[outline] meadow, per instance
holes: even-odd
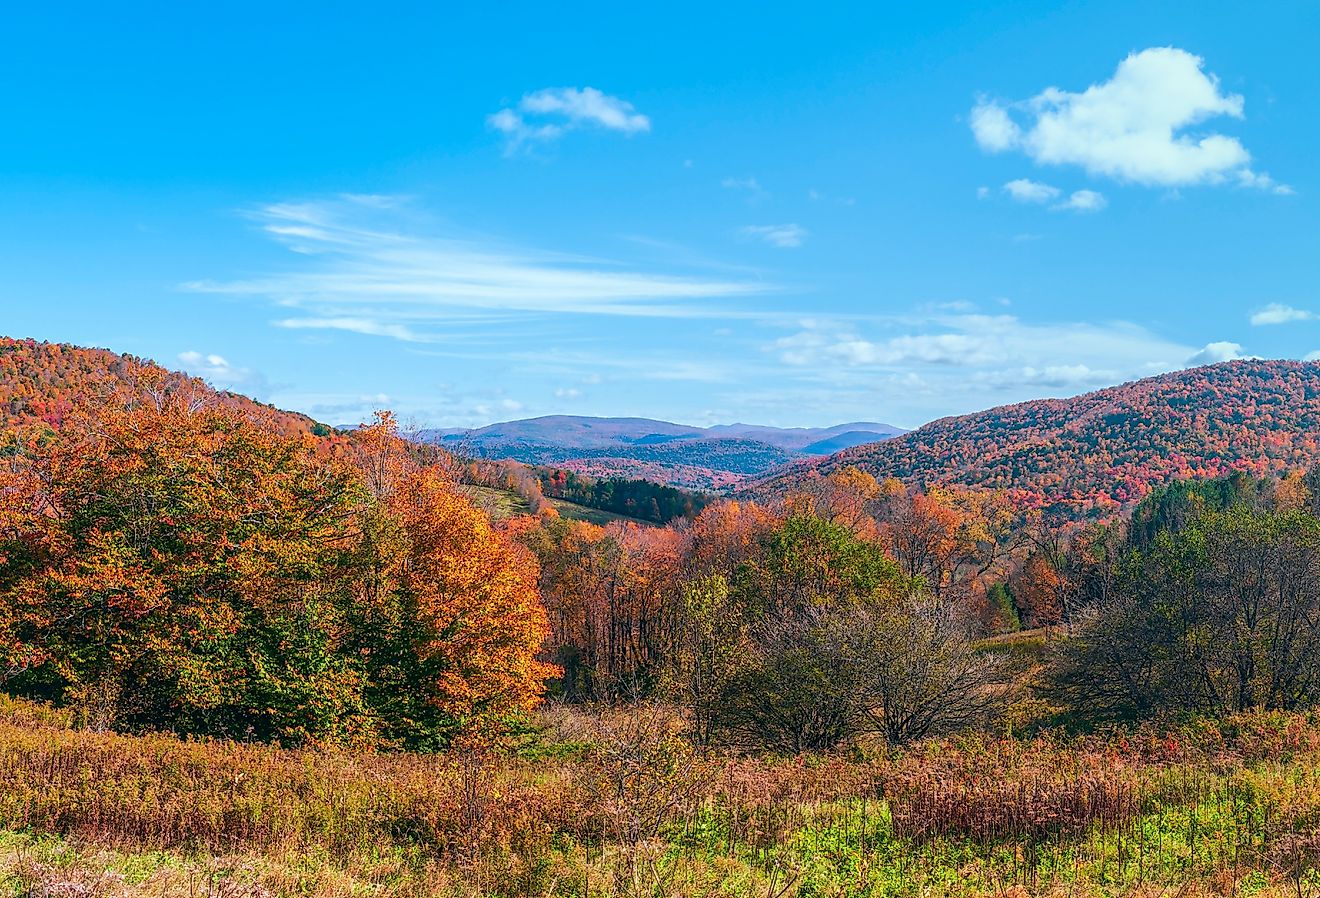
[[[76,729],[67,715],[36,704],[7,700],[0,716],[0,894],[17,896],[482,896],[747,896],[1208,895],[1308,896],[1320,893],[1320,721],[1315,715],[1252,713],[1220,721],[1121,729],[1083,736],[1047,731],[1026,737],[998,733],[920,742],[900,751],[860,745],[840,754],[793,757],[702,755],[683,739],[682,723],[669,709],[651,704],[597,711],[550,706],[540,712],[517,750],[496,755],[309,751],[158,735],[131,736]]]

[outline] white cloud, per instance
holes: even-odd
[[[991,152],[1000,152],[1013,148],[1021,139],[1021,130],[1010,118],[1007,111],[997,103],[982,99],[973,110],[971,116],[971,127],[978,144],[984,149]]]
[[[1097,212],[1107,207],[1107,199],[1099,192],[1087,189],[1082,189],[1072,192],[1067,200],[1053,207],[1057,210],[1067,210],[1079,212]]]
[[[857,203],[855,197],[845,196],[834,196],[828,195],[814,188],[810,188],[807,192],[808,199],[813,202],[828,201],[844,206],[853,206]]]
[[[512,151],[529,142],[554,140],[570,130],[592,127],[628,134],[647,132],[651,127],[650,118],[635,111],[633,104],[590,87],[571,88],[547,88],[524,95],[515,107],[506,107],[487,117],[488,124],[507,138],[507,150]]]
[[[857,369],[909,371],[914,368],[930,369],[930,377],[946,379],[945,388],[951,390],[971,380],[987,388],[1065,387],[1082,389],[1179,368],[1193,349],[1160,337],[1136,325],[1123,322],[1093,323],[1083,322],[1027,323],[1012,315],[952,314],[909,319],[895,323],[905,331],[878,337],[864,337],[850,327],[828,322],[805,322],[800,332],[777,340],[772,348],[784,364],[813,367],[823,372]]]
[[[1287,185],[1278,183],[1268,174],[1254,172],[1248,169],[1243,169],[1236,172],[1239,184],[1244,187],[1266,190],[1277,195],[1293,195],[1295,192],[1293,188]]]
[[[1295,308],[1280,303],[1271,303],[1250,316],[1250,323],[1255,326],[1276,325],[1299,321],[1313,320],[1320,316],[1313,312]]]
[[[1320,361],[1320,350],[1315,350],[1303,357],[1303,361],[1309,362]]]
[[[1048,184],[1024,178],[1019,178],[1003,184],[1003,191],[1016,202],[1041,205],[1050,203],[1061,196],[1062,191],[1058,188]],[[1049,207],[1054,211],[1098,212],[1108,204],[1106,198],[1099,192],[1087,189],[1082,189],[1073,192],[1065,199]]]
[[[193,350],[178,353],[177,359],[184,371],[194,376],[199,377],[222,389],[253,388],[261,385],[263,379],[250,369],[235,366],[222,356],[215,354],[206,354]]]
[[[753,193],[760,193],[764,191],[756,178],[752,176],[740,177],[727,176],[721,179],[720,186],[726,189],[739,190],[747,191]]]
[[[385,323],[367,318],[351,317],[315,317],[313,318],[295,318],[285,319],[275,322],[277,326],[290,329],[337,330],[365,335],[386,337],[408,342],[425,342],[424,338],[419,336],[403,325]]]
[[[977,188],[976,195],[979,200],[985,200],[990,198],[992,192],[988,186],[981,186]]]
[[[580,389],[568,387],[570,388],[557,388],[554,392],[555,398],[564,399],[576,399],[581,398],[583,394]]]
[[[1015,201],[1026,203],[1045,203],[1057,197],[1060,193],[1058,188],[1043,183],[1032,181],[1028,179],[1016,179],[1006,183],[1002,189]]]
[[[1227,341],[1210,342],[1187,359],[1187,366],[1197,366],[1217,363],[1247,358],[1243,353],[1243,347],[1239,344]]]
[[[1289,193],[1289,188],[1250,168],[1251,156],[1238,139],[1217,133],[1189,133],[1187,129],[1217,117],[1243,118],[1244,99],[1239,95],[1222,93],[1217,77],[1203,70],[1204,60],[1179,48],[1163,47],[1134,52],[1121,62],[1110,80],[1075,93],[1051,86],[1027,101],[1006,104],[982,98],[971,113],[970,126],[979,145],[988,152],[1021,151],[1039,164],[1079,166],[1091,174],[1139,184],[1163,186],[1232,183]]]
[[[781,366],[773,380],[776,391],[797,396],[792,403],[785,400],[779,408],[844,406],[887,420],[912,423],[1045,396],[1069,396],[1186,367],[1198,348],[1133,323],[1118,321],[1043,321],[990,313],[941,313],[936,310],[917,310],[908,315],[872,319],[821,318],[799,321],[797,330],[762,346]]]
[[[795,248],[800,247],[808,235],[808,231],[800,225],[793,223],[774,225],[749,225],[740,229],[740,233],[746,237],[757,239],[777,248]]]
[[[272,204],[253,215],[266,234],[295,252],[301,260],[280,273],[233,282],[194,282],[183,285],[194,292],[262,298],[281,306],[286,316],[275,323],[286,328],[350,331],[416,343],[461,339],[461,328],[481,325],[504,326],[510,317],[555,314],[669,317],[737,317],[738,313],[710,301],[770,293],[778,288],[764,281],[696,276],[632,269],[617,262],[503,245],[491,239],[434,235],[412,209],[340,200]]]

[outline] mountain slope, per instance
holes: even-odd
[[[1264,472],[1307,467],[1320,461],[1320,364],[1283,361],[1241,360],[1166,374],[1066,399],[1039,400],[938,420],[900,437],[839,452],[821,461],[799,463],[769,475],[748,488],[751,493],[787,492],[806,479],[852,464],[882,478],[890,476],[922,484],[947,483],[1012,490],[1030,503],[1071,505],[1084,509],[1136,501],[1158,484],[1185,477],[1215,476],[1233,470]]]
[[[600,477],[639,477],[692,489],[724,489],[805,456],[826,454],[842,446],[887,439],[904,431],[891,425],[876,423],[851,423],[825,428],[779,428],[742,423],[704,428],[644,418],[601,418],[557,415],[501,423],[466,431],[423,431],[422,435],[462,456],[492,459],[510,459],[536,465],[553,465]],[[816,445],[822,441],[840,440],[823,450]]]
[[[187,388],[212,397],[217,401],[266,417],[285,433],[307,432],[328,433],[328,428],[303,415],[274,408],[238,394],[214,390],[199,379],[161,367],[148,360],[103,349],[0,337],[0,430],[19,425],[42,424],[57,428],[76,408],[119,403],[148,398],[152,391],[169,392]]]

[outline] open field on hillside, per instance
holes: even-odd
[[[0,894],[56,896],[338,895],[571,896],[1233,895],[1306,896],[1320,892],[1320,719],[1295,715],[1249,715],[1224,722],[1093,736],[977,737],[922,743],[903,753],[858,750],[847,756],[787,758],[703,757],[690,750],[669,713],[648,707],[597,714],[550,709],[537,720],[539,732],[512,756],[492,757],[290,751],[251,745],[104,734],[70,729],[60,713],[6,701],[0,723]]]
[[[499,521],[529,513],[529,506],[525,499],[510,491],[477,485],[463,485],[461,489],[480,507],[487,511],[495,521]],[[602,526],[618,521],[634,523],[643,526],[655,526],[652,523],[554,498],[547,497],[546,501],[565,519],[586,522]]]

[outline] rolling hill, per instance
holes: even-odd
[[[239,394],[215,390],[199,379],[164,368],[148,360],[102,349],[0,336],[0,430],[26,424],[43,424],[57,428],[76,408],[127,402],[148,397],[153,391],[170,392],[186,388],[214,396],[217,401],[266,417],[285,433],[310,432],[327,435],[331,429],[304,415],[275,408]]]
[[[1132,503],[1160,484],[1180,478],[1217,476],[1237,469],[1257,473],[1309,467],[1320,462],[1320,364],[1288,361],[1240,360],[1164,374],[1067,399],[1037,400],[934,421],[910,433],[888,440],[847,449],[821,460],[795,463],[766,476],[747,487],[750,495],[788,492],[805,480],[852,464],[878,477],[893,477],[919,484],[945,483],[1010,490],[1028,503],[1071,506],[1082,511]]]
[[[598,477],[644,478],[690,489],[725,489],[803,457],[824,455],[843,447],[887,439],[905,432],[891,425],[871,422],[848,423],[825,428],[782,428],[744,424],[721,425],[705,428],[644,418],[602,418],[556,415],[496,424],[477,429],[423,431],[421,435],[463,456],[490,459],[510,459],[536,465],[551,465]]]
[[[240,409],[285,433],[308,433],[329,437],[335,430],[299,413],[282,410],[236,393],[216,390],[201,380],[132,355],[68,344],[0,337],[0,454],[4,449],[4,434],[29,425],[41,429],[81,423],[78,410],[132,403],[163,393],[188,390],[190,396],[199,396]],[[526,509],[526,502],[510,491],[468,484],[464,488],[484,508],[498,518]],[[548,497],[547,501],[565,517],[600,523],[638,520],[559,497]]]

